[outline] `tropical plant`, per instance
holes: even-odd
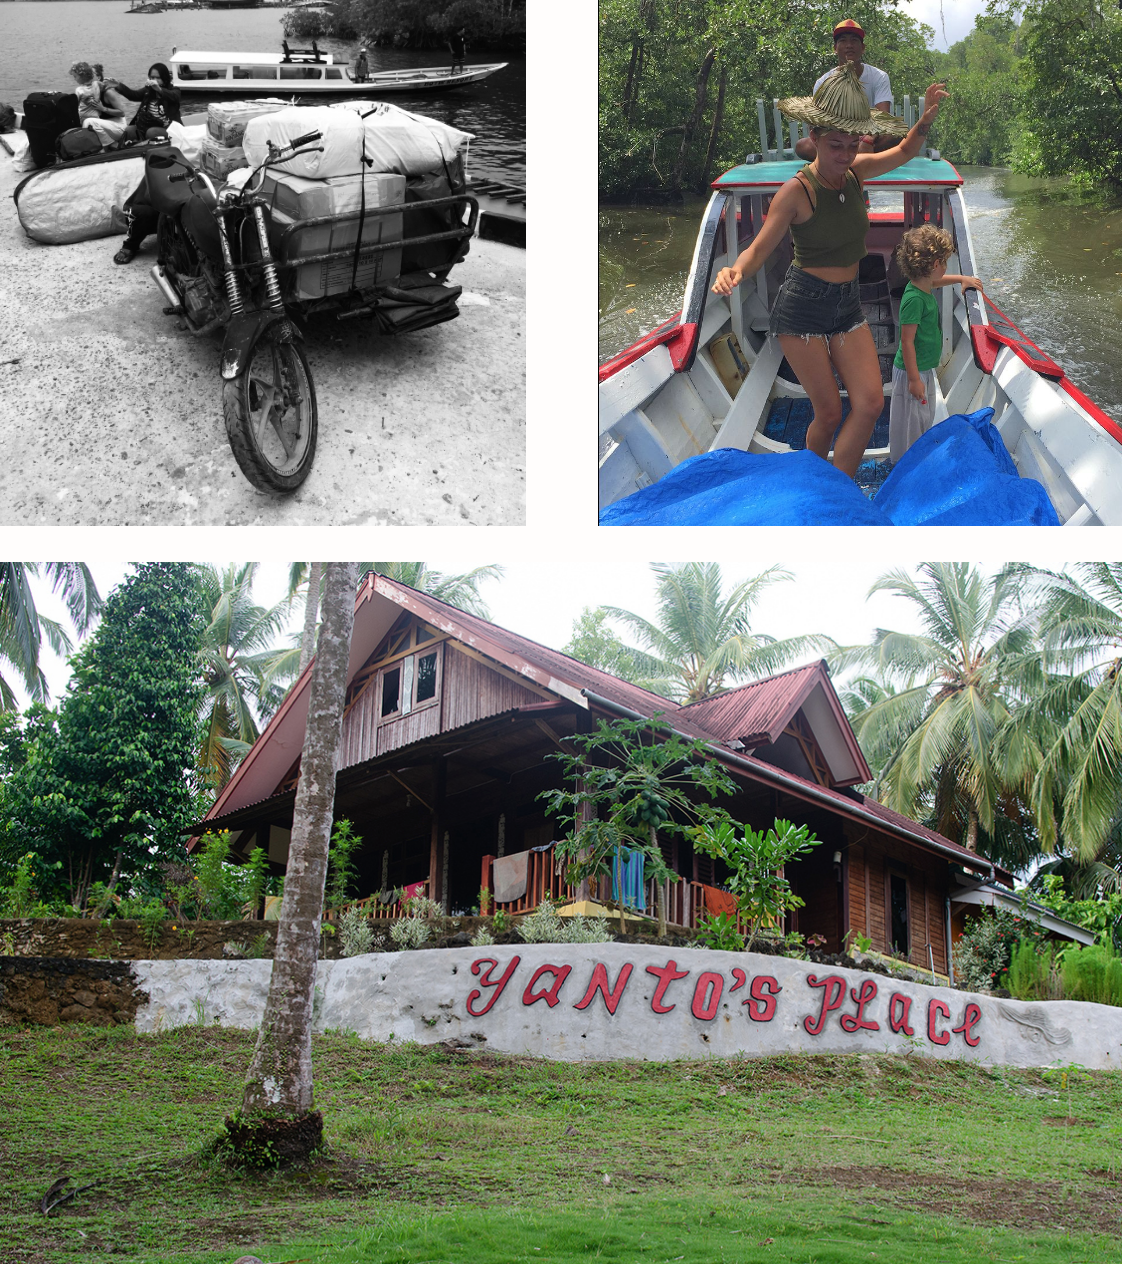
[[[782,871],[784,865],[821,842],[808,827],[777,819],[767,831],[755,831],[726,819],[700,825],[691,832],[695,846],[702,853],[721,860],[731,872],[725,883],[736,898],[739,915],[747,924],[746,948],[750,950],[757,935],[766,925],[778,929],[787,912],[803,906],[805,902],[794,893]]]
[[[936,830],[978,851],[979,827],[993,837],[999,810],[1007,817],[1016,812],[1017,796],[1027,799],[1027,777],[1016,759],[998,756],[995,737],[1011,720],[1015,708],[1037,693],[1044,683],[1031,614],[1020,606],[1021,585],[1008,570],[988,578],[968,563],[922,563],[917,578],[898,570],[879,578],[869,592],[888,591],[906,599],[916,608],[923,631],[918,635],[878,629],[871,646],[848,649],[835,656],[835,665],[872,668],[876,700],[851,719],[860,744],[876,754],[878,767],[872,795],[903,815],[929,820]],[[1018,741],[1032,745],[1032,730],[1021,729]]]
[[[436,928],[443,918],[443,910],[440,903],[424,896],[415,896],[402,901],[404,916],[393,921],[390,927],[390,938],[402,950],[416,949],[432,937]]]
[[[1118,1006],[1122,1005],[1122,959],[1117,956],[1110,945],[1096,944],[1088,947],[1072,946],[1063,951],[1060,959],[1064,995],[1066,999]]]
[[[81,563],[48,562],[40,563],[2,562],[0,566],[0,667],[7,663],[17,673],[28,696],[34,701],[46,701],[48,694],[47,681],[38,660],[43,640],[58,654],[71,652],[72,644],[62,625],[38,613],[30,580],[41,577],[51,581],[52,590],[61,593],[74,627],[80,633],[87,632],[102,609],[103,603],[88,567]],[[16,710],[17,702],[13,687],[0,671],[0,712]]]
[[[625,625],[639,642],[641,649],[631,651],[642,671],[630,678],[644,687],[685,704],[720,693],[731,682],[770,675],[809,653],[834,651],[838,648],[832,639],[814,634],[780,640],[751,630],[750,614],[766,587],[792,576],[777,565],[740,583],[725,595],[720,567],[715,563],[688,563],[678,566],[656,563],[651,565],[656,581],[657,616],[655,621],[614,606],[600,607],[607,615]]]
[[[577,883],[611,874],[613,862],[623,847],[643,853],[645,876],[657,882],[659,935],[666,935],[666,884],[679,878],[665,863],[658,834],[686,834],[691,824],[726,816],[712,802],[718,795],[734,793],[736,785],[702,742],[659,731],[659,716],[649,721],[601,720],[593,733],[576,735],[569,740],[570,750],[553,753],[548,757],[561,762],[567,787],[542,792],[548,814],[559,816],[568,833],[557,844],[557,854],[568,863],[569,881]],[[623,928],[623,903],[620,899],[620,921]]]
[[[362,842],[362,838],[354,833],[352,823],[348,820],[338,820],[333,825],[329,850],[329,864],[326,891],[326,908],[335,910],[347,902],[349,889],[355,880],[354,853]]]
[[[715,915],[707,915],[701,918],[698,924],[697,936],[698,942],[714,950],[739,952],[745,950],[745,937],[737,928],[737,920],[734,914],[723,913]]]
[[[520,920],[517,929],[519,935],[526,943],[587,943],[610,942],[612,938],[605,919],[597,917],[586,917],[579,915],[562,918],[556,905],[546,898],[535,909]]]
[[[122,874],[134,882],[162,860],[181,853],[183,828],[201,814],[203,795],[195,773],[199,706],[197,593],[193,568],[182,563],[142,564],[109,596],[99,628],[71,659],[72,679],[57,715],[34,705],[25,719],[19,749],[5,752],[12,770],[0,785],[0,862],[24,853],[30,844],[44,862],[38,873],[45,899],[65,892],[76,910],[84,909],[91,883],[103,879],[109,896]]]
[[[1021,939],[1012,949],[1009,967],[1004,979],[1007,988],[1014,997],[1023,1001],[1062,999],[1064,994],[1061,966],[1052,944],[1039,944],[1034,941]]]
[[[245,1162],[269,1163],[275,1154],[286,1159],[304,1158],[319,1148],[322,1140],[322,1117],[314,1108],[311,1039],[314,993],[337,766],[349,661],[357,575],[354,563],[325,563],[324,570],[323,626],[312,676],[308,714],[295,807],[284,894],[269,991],[255,1052],[248,1072],[240,1111],[225,1122],[224,1147],[241,1155]]]
[[[1035,922],[1005,907],[982,907],[978,915],[967,922],[962,934],[954,946],[953,961],[956,985],[969,990],[993,990],[1002,985],[1003,976],[1008,969],[1014,948],[1022,941],[1037,943],[1045,936]]]
[[[344,957],[352,957],[369,953],[374,944],[374,932],[364,911],[353,905],[342,912],[339,921],[339,930],[342,953]]]
[[[259,735],[258,715],[269,716],[283,696],[277,684],[291,676],[293,664],[285,663],[286,653],[273,644],[288,619],[284,601],[268,609],[253,601],[252,590],[259,563],[234,563],[221,570],[212,564],[198,567],[201,610],[206,623],[199,654],[206,691],[203,704],[204,732],[198,761],[218,790],[226,785],[236,765]]]

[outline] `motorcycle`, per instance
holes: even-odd
[[[257,487],[273,493],[293,493],[309,475],[317,448],[318,418],[315,389],[297,320],[314,312],[335,311],[337,319],[375,317],[382,332],[401,332],[455,317],[460,287],[443,284],[452,263],[462,259],[479,214],[475,199],[463,194],[425,201],[425,212],[445,216],[437,231],[380,244],[363,240],[363,217],[403,213],[402,206],[363,209],[352,245],[322,253],[286,258],[292,229],[277,232],[261,190],[265,172],[315,149],[321,134],[314,131],[282,147],[268,144],[268,156],[239,188],[227,183],[221,190],[172,146],[153,150],[146,155],[147,195],[158,214],[158,260],[151,274],[170,305],[164,309],[197,336],[225,330],[220,362],[225,428],[235,458],[244,475]],[[438,243],[450,243],[444,265],[407,276],[377,276],[376,283],[358,285],[358,259],[393,249],[444,249]],[[351,282],[339,292],[310,296],[294,286],[295,270],[313,264],[340,266],[353,258]],[[349,216],[328,216],[306,221],[303,227],[337,224]]]

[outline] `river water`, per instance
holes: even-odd
[[[978,271],[991,299],[1065,370],[1072,381],[1116,420],[1122,421],[1122,356],[1118,355],[1122,319],[1122,202],[1076,197],[1064,181],[1025,178],[1004,169],[961,166]],[[678,310],[705,199],[697,199],[678,207],[601,207],[599,224],[600,278],[599,354],[603,361]]]
[[[19,106],[31,90],[72,91],[68,68],[75,60],[103,63],[107,74],[135,88],[142,86],[149,64],[167,60],[173,47],[256,52],[280,51],[282,8],[218,10],[200,9],[170,10],[156,14],[129,14],[127,0],[20,0],[2,5],[4,28],[0,52],[0,100]],[[393,95],[392,102],[411,111],[427,114],[477,136],[470,148],[469,172],[474,175],[526,186],[525,59],[469,50],[469,62],[511,61],[505,69],[479,84],[432,96]],[[367,51],[371,70],[394,69],[443,63],[448,55],[440,50],[408,50],[372,48]],[[353,62],[358,45],[325,39],[320,46]],[[184,97],[184,114],[205,109],[208,97],[194,94]]]

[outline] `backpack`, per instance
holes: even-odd
[[[56,142],[61,133],[69,129],[78,128],[81,123],[77,96],[73,93],[37,91],[30,94],[25,98],[23,127],[28,137],[30,154],[37,168],[52,165],[56,160]]]
[[[73,128],[63,132],[56,141],[56,152],[59,161],[63,162],[101,152],[102,144],[95,132],[86,128]]]

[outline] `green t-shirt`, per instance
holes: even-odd
[[[939,317],[938,303],[933,293],[929,294],[908,282],[900,301],[899,322],[900,327],[913,324],[917,326],[914,344],[918,371],[922,372],[937,367],[942,354],[942,339]],[[902,341],[894,360],[895,367],[905,369]]]

